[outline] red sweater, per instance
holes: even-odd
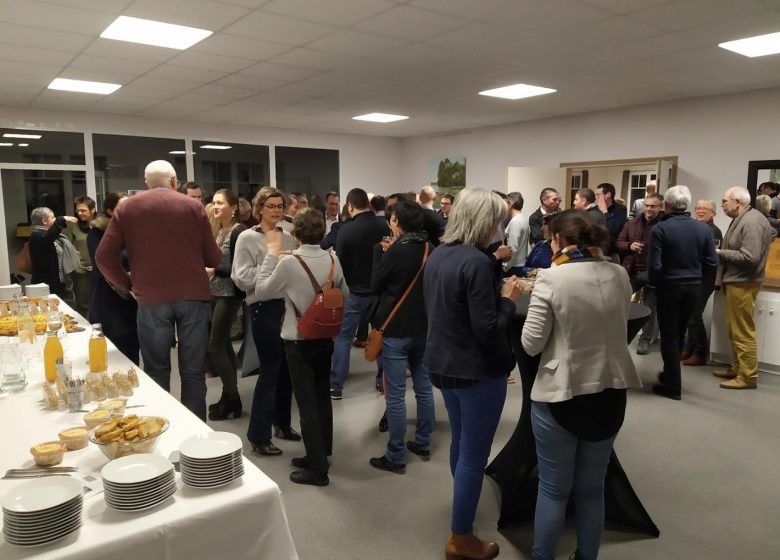
[[[132,290],[139,303],[149,305],[180,301],[212,299],[205,267],[215,267],[221,262],[221,253],[216,243],[203,207],[199,202],[168,188],[154,188],[129,198],[116,208],[96,253],[96,262],[105,279],[118,288]],[[122,268],[121,255],[124,248],[127,252],[130,274]]]

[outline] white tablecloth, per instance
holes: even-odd
[[[245,474],[241,479],[219,489],[197,490],[182,485],[171,499],[149,511],[134,513],[120,512],[107,507],[102,493],[90,496],[84,502],[84,523],[80,530],[60,541],[36,548],[21,548],[0,540],[0,559],[7,560],[26,558],[68,560],[87,560],[224,559],[237,560],[244,559],[295,560],[297,555],[290,532],[280,491],[277,485],[244,457]],[[82,424],[83,413],[44,410],[42,400],[43,367],[41,354],[41,366],[32,372],[27,389],[22,393],[0,397],[0,477],[8,469],[34,466],[29,450],[33,444],[56,439],[60,430]],[[186,437],[212,430],[137,368],[141,385],[127,403],[145,405],[126,412],[160,416],[170,420],[170,427],[162,437],[154,453],[167,457]],[[66,453],[61,466],[77,466],[81,472],[98,474],[108,461],[98,448],[90,443],[87,448]],[[72,360],[74,372],[87,372],[88,337],[91,331],[88,327],[85,332],[67,335],[66,357]],[[131,367],[132,363],[109,343],[108,372]],[[0,480],[0,496],[24,480]],[[64,305],[62,310],[78,318],[81,326],[90,326]]]

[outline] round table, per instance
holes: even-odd
[[[530,419],[531,391],[541,356],[529,356],[524,350],[521,343],[522,328],[527,314],[530,296],[521,296],[516,305],[516,313],[510,327],[510,338],[517,361],[522,385],[522,410],[516,429],[502,450],[487,467],[486,474],[495,480],[501,490],[501,512],[498,524],[499,528],[533,519],[538,487],[537,457]],[[660,533],[634,491],[613,449],[605,481],[605,521],[657,537]],[[628,344],[632,341],[650,315],[650,309],[633,301],[629,310],[628,329]],[[574,505],[570,501],[569,510]]]

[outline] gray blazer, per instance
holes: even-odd
[[[764,278],[764,272],[770,246],[777,233],[763,214],[755,209],[749,208],[744,213],[733,219],[722,241],[723,245],[719,253],[718,285],[735,282],[762,282]]]
[[[540,365],[531,393],[532,400],[539,402],[560,402],[581,395],[598,393],[608,388],[638,388],[642,386],[627,346],[627,322],[632,292],[627,272],[619,265],[605,261],[575,261],[539,271],[530,300],[529,310],[522,333],[522,346],[530,356],[541,353]]]

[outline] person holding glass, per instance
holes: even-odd
[[[473,526],[488,457],[506,397],[508,376],[516,364],[509,340],[508,325],[515,312],[515,301],[528,288],[528,284],[511,275],[501,284],[500,271],[488,249],[499,226],[506,217],[507,207],[503,199],[491,191],[479,188],[466,188],[458,194],[450,214],[446,231],[427,262],[424,274],[424,298],[428,327],[423,365],[430,373],[432,383],[442,392],[452,431],[450,450],[450,468],[454,479],[451,534],[444,548],[448,557],[480,560],[497,556],[500,550],[496,543],[483,541],[473,534]]]
[[[250,307],[253,339],[260,359],[260,372],[254,392],[248,432],[248,438],[254,451],[263,455],[281,455],[283,451],[271,442],[272,426],[276,426],[275,435],[283,439],[300,440],[300,435],[290,427],[292,388],[280,335],[285,306],[283,298],[264,299],[256,290],[256,283],[267,252],[267,233],[282,231],[281,249],[286,252],[295,249],[296,243],[290,234],[283,231],[279,224],[284,215],[285,197],[281,191],[271,187],[262,187],[253,199],[253,213],[260,223],[238,235],[232,267],[231,277],[237,288],[246,292],[246,302]]]
[[[541,354],[539,369],[531,393],[532,405],[531,418],[538,456],[539,484],[534,525],[533,560],[554,560],[556,546],[563,530],[566,509],[570,494],[574,494],[576,510],[577,550],[570,558],[577,560],[595,560],[598,555],[604,520],[604,480],[614,441],[623,422],[626,405],[626,389],[642,387],[626,344],[628,315],[632,291],[627,272],[622,266],[603,260],[600,247],[609,234],[606,228],[581,211],[567,210],[555,217],[550,225],[554,253],[553,267],[538,272],[522,334],[522,346],[529,355]]]
[[[688,366],[706,366],[709,348],[706,330],[703,319],[703,313],[709,299],[714,291],[715,283],[715,274],[711,273],[702,277],[702,286],[701,295],[688,323],[686,338],[683,351],[680,357],[682,364]],[[720,246],[723,236],[722,232],[714,223],[714,217],[716,213],[716,205],[714,201],[702,199],[697,201],[694,210],[695,216],[697,220],[706,224],[711,228],[716,248]]]

